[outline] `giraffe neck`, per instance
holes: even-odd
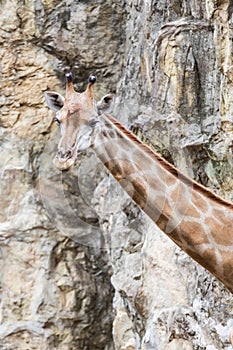
[[[138,139],[111,116],[107,115],[102,117],[100,130],[96,136],[93,144],[93,148],[99,158],[110,172],[136,203],[160,228],[167,235],[184,251],[213,274],[233,293],[233,234],[231,228],[233,220],[233,204],[224,200],[202,186],[183,175],[178,170],[149,148],[141,143]]]

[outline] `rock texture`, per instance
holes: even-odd
[[[1,60],[0,127],[1,152],[0,157],[1,181],[0,241],[1,285],[0,322],[0,348],[4,350],[19,349],[47,349],[162,350],[188,349],[225,350],[231,349],[229,340],[233,307],[232,295],[206,271],[195,263],[161,233],[135,206],[103,168],[92,153],[82,158],[70,172],[62,175],[53,167],[52,158],[57,146],[60,131],[52,123],[52,114],[44,104],[43,91],[49,89],[64,92],[64,72],[71,68],[76,77],[77,89],[83,88],[90,73],[97,74],[96,97],[116,90],[115,115],[121,122],[130,127],[147,143],[183,171],[229,200],[233,200],[232,159],[233,72],[232,67],[233,8],[231,0],[169,1],[102,1],[48,0],[32,1],[8,0],[0,3],[0,54]]]

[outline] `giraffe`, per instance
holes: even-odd
[[[66,73],[66,91],[65,98],[56,92],[50,91],[44,92],[47,105],[57,113],[54,119],[60,126],[61,132],[61,139],[58,146],[58,151],[54,159],[55,166],[60,170],[68,170],[75,162],[78,156],[89,148],[93,149],[99,159],[135,202],[155,223],[162,231],[184,251],[219,280],[233,293],[233,234],[232,230],[233,214],[233,203],[226,201],[201,185],[184,175],[176,168],[140,141],[134,134],[129,131],[109,114],[103,113],[111,104],[114,98],[111,94],[104,96],[98,103],[93,98],[93,86],[96,80],[95,76],[91,75],[88,80],[87,89],[80,94],[74,90],[72,73]]]
[[[231,344],[233,349],[233,325],[230,330],[229,337],[229,341]]]

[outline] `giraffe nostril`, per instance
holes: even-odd
[[[61,159],[63,161],[67,160],[68,159],[73,157],[75,149],[76,148],[68,146],[66,147],[62,147],[62,146],[58,148],[57,157]],[[74,144],[75,146],[75,143]]]
[[[59,158],[63,158],[63,152],[59,150],[58,153],[57,153]]]
[[[66,152],[66,158],[71,158],[72,156],[72,152],[70,150]]]
[[[64,159],[68,159],[72,157],[72,153],[69,149],[67,152],[59,151],[58,150],[58,154],[59,158]]]

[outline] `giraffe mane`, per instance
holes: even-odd
[[[191,187],[196,191],[206,196],[210,199],[233,210],[233,203],[224,199],[216,194],[210,190],[184,174],[173,165],[163,158],[157,153],[155,152],[149,147],[141,142],[132,132],[128,130],[122,125],[114,118],[110,115],[105,115],[110,122],[128,138],[138,145],[141,149],[152,157],[156,159],[164,168],[164,169],[168,171],[174,176],[187,185]]]

